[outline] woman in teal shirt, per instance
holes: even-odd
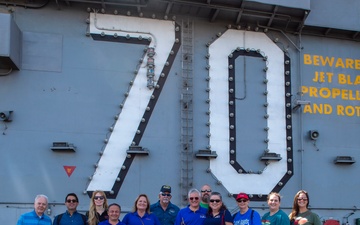
[[[289,218],[285,212],[280,209],[280,205],[281,197],[279,193],[273,192],[268,195],[267,201],[269,208],[269,212],[265,213],[262,218],[262,225],[290,225],[290,221]]]

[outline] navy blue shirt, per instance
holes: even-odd
[[[101,222],[97,225],[111,225],[109,222],[109,220],[106,220]],[[117,225],[124,225],[126,224],[122,223],[119,219]]]
[[[211,214],[207,213],[206,218],[204,221],[203,225],[225,225],[225,222],[233,222],[233,219],[230,212],[227,210],[221,210],[218,215],[214,216]]]
[[[86,225],[87,218],[85,217],[86,216],[81,214],[76,211],[71,216],[70,214],[67,210],[65,213],[61,214],[58,215],[54,218],[53,225]],[[58,217],[61,215],[62,215],[59,222],[58,221]],[[85,218],[85,222],[84,220]]]
[[[150,211],[156,215],[160,221],[161,224],[164,225],[174,225],[176,218],[177,215],[180,209],[175,205],[170,202],[165,211],[163,209],[160,203],[160,201],[158,201],[158,202],[151,205],[150,207]]]

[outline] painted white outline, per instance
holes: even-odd
[[[140,67],[125,103],[109,139],[107,144],[99,161],[98,166],[87,188],[87,191],[101,190],[111,192],[115,182],[123,164],[126,159],[127,154],[126,152],[131,144],[152,95],[154,91],[147,88],[147,69],[145,65],[147,61],[147,56],[146,54],[141,67]],[[159,73],[164,68],[166,61],[175,42],[175,29],[174,22],[150,19],[90,13],[90,34],[101,34],[103,31],[105,35],[113,35],[116,33],[118,37],[123,36],[150,38],[149,47],[155,47],[155,77],[159,77]]]
[[[241,191],[247,193],[268,194],[277,184],[282,178],[287,171],[286,130],[286,120],[284,98],[285,93],[284,76],[284,53],[265,34],[254,32],[234,30],[228,30],[209,46],[209,63],[210,67],[209,74],[211,78],[209,82],[210,91],[209,96],[211,100],[210,107],[210,134],[211,132],[210,143],[211,149],[217,152],[218,158],[210,160],[210,168],[212,172],[223,185],[230,193],[237,193]],[[268,135],[269,142],[268,147],[270,151],[282,155],[282,160],[278,162],[273,162],[264,170],[262,174],[239,174],[229,163],[229,105],[228,101],[229,97],[228,78],[228,55],[238,47],[254,49],[261,49],[268,57],[268,70],[266,74],[268,80],[267,87],[268,92],[267,99],[269,105],[267,108],[269,116],[268,123],[269,130]]]

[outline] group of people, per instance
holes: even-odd
[[[163,185],[160,190],[158,201],[151,205],[149,200],[146,194],[140,194],[135,200],[132,212],[127,213],[120,222],[121,205],[114,203],[108,205],[107,199],[105,193],[99,190],[93,192],[90,203],[89,210],[84,215],[76,211],[79,203],[78,197],[74,193],[70,193],[65,197],[66,212],[58,215],[52,221],[50,217],[45,214],[48,204],[48,198],[44,195],[37,195],[34,204],[34,210],[21,215],[16,225],[322,225],[318,215],[309,210],[309,196],[306,191],[300,190],[294,197],[292,212],[288,216],[280,207],[281,197],[279,193],[273,192],[268,195],[267,202],[270,210],[262,216],[255,210],[249,207],[250,199],[246,193],[239,193],[235,199],[240,210],[232,216],[223,202],[220,192],[212,192],[210,185],[204,185],[200,190],[192,189],[188,192],[188,206],[181,209],[177,206],[171,203],[171,187],[168,185]]]

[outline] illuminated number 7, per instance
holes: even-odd
[[[130,146],[139,144],[150,117],[164,85],[173,62],[180,46],[180,27],[176,25],[171,21],[165,21],[149,19],[99,14],[92,13],[90,16],[90,34],[95,40],[112,41],[149,45],[148,49],[155,51],[155,55],[148,52],[143,60],[144,64],[155,64],[151,67],[148,65],[140,67],[135,78],[132,82],[132,86],[123,105],[120,113],[107,144],[99,161],[95,172],[91,178],[87,191],[90,196],[94,190],[104,190],[108,198],[116,198],[119,191],[132,162],[136,155],[132,153],[130,158],[126,151]],[[151,76],[155,76],[158,82],[151,83]],[[153,67],[159,72],[153,74]]]

